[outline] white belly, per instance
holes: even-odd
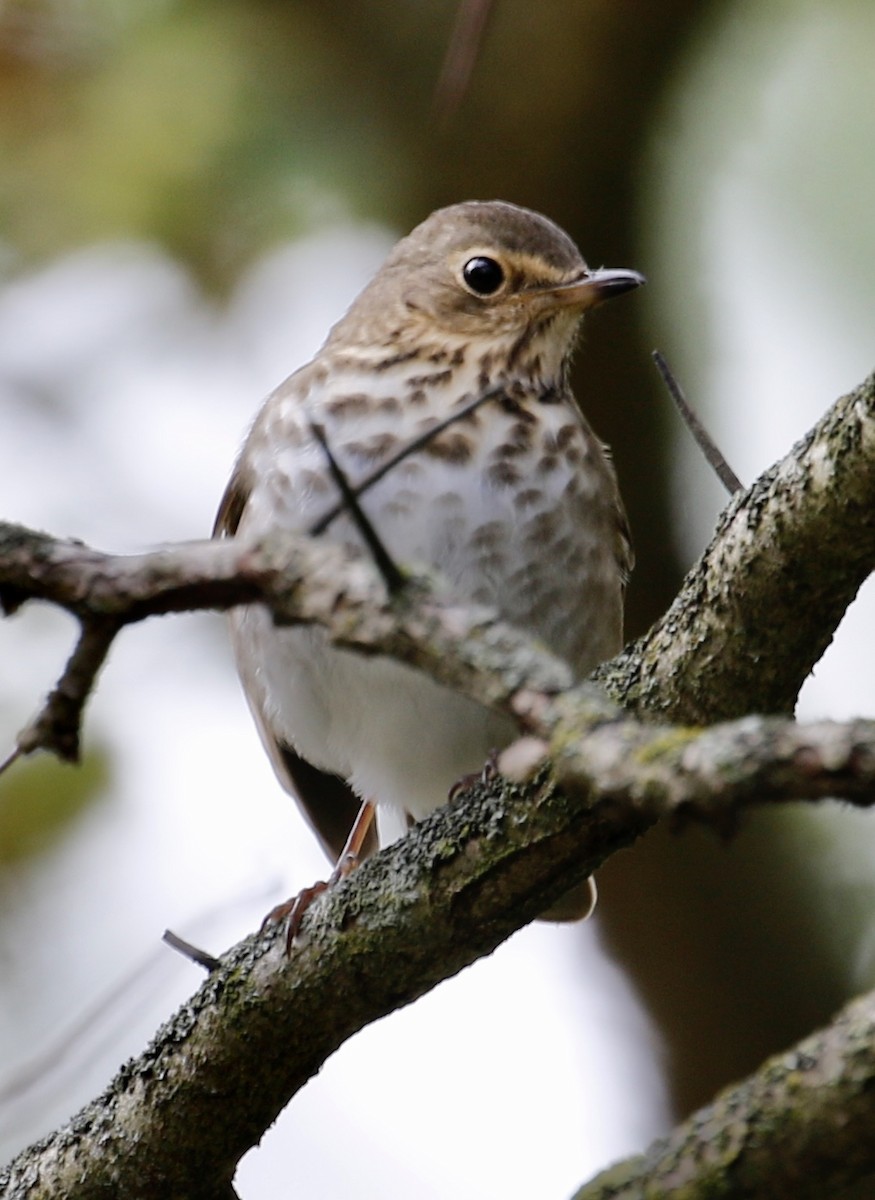
[[[322,631],[305,628],[276,630],[264,610],[251,609],[242,617],[239,632],[260,658],[270,720],[276,733],[315,766],[343,775],[361,796],[419,819],[446,801],[450,786],[464,775],[480,769],[491,750],[504,746],[513,736],[512,722],[437,685],[422,673],[382,657],[372,658],[330,648]]]

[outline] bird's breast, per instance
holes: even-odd
[[[337,503],[338,495],[322,449],[308,427],[318,422],[350,483],[356,488],[393,458],[399,458],[384,475],[359,495],[360,502],[390,554],[400,563],[437,568],[461,599],[495,606],[506,618],[542,638],[582,673],[620,649],[622,583],[616,550],[619,503],[613,473],[602,448],[567,396],[546,389],[498,396],[427,438],[428,433],[483,391],[482,379],[436,363],[418,363],[376,374],[354,371],[301,403],[292,396],[276,407],[250,504],[249,524],[256,528],[279,523],[305,531]],[[354,520],[343,514],[330,524],[324,536],[360,546]],[[404,448],[425,437],[414,451],[402,457]]]

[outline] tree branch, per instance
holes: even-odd
[[[694,1114],[667,1138],[656,1142],[643,1154],[610,1168],[575,1193],[574,1200],[639,1200],[644,1196],[675,1196],[690,1200],[800,1200],[871,1195],[875,1168],[875,1087],[875,992],[848,1004],[829,1027],[805,1039],[793,1049],[768,1061],[754,1076],[723,1092],[712,1104]]]
[[[258,602],[267,603],[279,623],[318,622],[339,645],[398,658],[481,702],[514,714],[527,736],[500,756],[500,775],[433,815],[314,904],[302,926],[309,939],[288,961],[279,953],[277,929],[251,938],[228,953],[192,1001],[161,1031],[152,1046],[64,1130],[20,1157],[0,1179],[8,1197],[107,1194],[228,1196],[235,1163],[330,1053],[358,1028],[414,998],[500,943],[662,815],[680,814],[725,828],[731,814],[745,804],[833,796],[868,805],[875,796],[875,725],[871,722],[798,726],[783,718],[746,718],[709,729],[640,724],[586,685],[573,688],[566,667],[487,610],[458,607],[436,584],[418,578],[391,598],[368,561],[312,540],[277,536],[252,547],[229,542],[195,543],[133,558],[105,555],[12,526],[0,526],[0,599],[9,612],[29,599],[49,600],[77,615],[84,635],[64,677],[65,706],[58,720],[38,719],[21,744],[53,746],[78,725],[90,685],[115,629],[153,614]],[[872,380],[839,403],[789,457],[731,503],[711,546],[690,575],[678,602],[654,631],[603,672],[610,686],[637,712],[703,721],[727,709],[788,708],[817,648],[824,646],[875,557],[875,385]]]
[[[788,454],[727,505],[709,548],[689,573],[674,603],[649,633],[597,674],[620,704],[641,715],[656,714],[674,721],[705,723],[751,712],[791,712],[803,682],[826,648],[845,611],[875,566],[875,373],[851,393],[836,402],[817,425]]]
[[[646,636],[596,673],[616,700],[635,713],[701,723],[756,711],[790,712],[802,683],[830,640],[845,610],[875,565],[875,375],[836,403],[806,438],[727,507],[710,546],[688,575],[674,605]],[[434,593],[425,580],[391,601],[364,561],[332,546],[282,535],[247,548],[232,542],[191,543],[140,556],[112,556],[9,524],[0,524],[0,604],[10,613],[29,599],[49,600],[71,611],[91,631],[91,644],[110,639],[116,629],[147,616],[264,601],[280,622],[318,622],[341,644],[400,658],[488,705],[509,707],[512,692],[527,678],[533,688],[553,693],[569,685],[568,670],[483,609],[469,611]],[[63,711],[46,709],[21,738],[22,751],[44,746],[68,758],[77,745],[82,708],[101,658],[92,670],[63,681]],[[486,666],[502,683],[477,673]]]
[[[121,626],[111,618],[93,618],[82,625],[80,636],[60,679],[47,698],[42,709],[34,721],[20,733],[17,742],[17,751],[26,755],[38,749],[47,749],[63,761],[79,762],[81,721],[85,704],[96,684],[97,676],[106,659],[113,641]]]
[[[229,540],[190,543],[139,556],[116,556],[0,522],[0,600],[8,612],[31,599],[47,600],[73,613],[91,635],[87,645],[111,638],[118,630],[147,616],[203,609],[222,609],[260,601],[269,606],[279,624],[320,623],[339,646],[392,656],[431,673],[438,680],[489,706],[508,707],[512,696],[523,684],[552,695],[572,683],[568,668],[497,617],[492,609],[460,606],[425,578],[413,579],[398,596],[390,596],[367,558],[306,537],[278,534],[250,546]],[[24,753],[43,747],[67,757],[66,747],[77,744],[82,711],[95,675],[95,671],[68,670],[42,712],[18,739]],[[63,706],[53,702],[57,692],[63,694]],[[70,662],[82,666],[79,651]]]
[[[578,702],[576,786],[561,793],[544,770],[524,789],[498,777],[421,822],[411,835],[373,858],[314,904],[303,920],[304,945],[286,960],[281,928],[254,935],[229,952],[192,1000],[165,1026],[143,1056],[124,1067],[106,1093],[84,1109],[67,1130],[21,1156],[0,1179],[6,1197],[101,1197],[112,1183],[119,1195],[213,1197],[227,1187],[237,1161],[334,1050],[358,1029],[420,995],[495,947],[621,847],[630,844],[655,815],[685,807],[697,819],[720,822],[727,805],[753,802],[764,780],[769,789],[766,799],[815,798],[832,792],[862,803],[875,801],[875,722],[797,726],[785,719],[747,719],[707,731],[665,731],[625,719],[609,719],[596,701],[587,716]],[[704,798],[713,778],[720,781],[720,801],[713,812]],[[731,776],[720,758],[732,746]]]

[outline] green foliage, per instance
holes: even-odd
[[[53,54],[31,55],[9,68],[9,57],[20,49],[0,18],[0,228],[19,260],[46,259],[74,247],[113,238],[157,241],[188,262],[207,283],[226,286],[248,260],[275,241],[292,236],[333,213],[342,193],[353,200],[378,187],[384,200],[388,168],[398,149],[363,105],[351,109],[348,91],[337,87],[338,63],[304,13],[283,10],[272,13],[241,3],[122,6],[111,30],[92,12],[93,28],[58,26]]]
[[[49,755],[43,754],[14,764],[0,780],[0,867],[34,856],[62,836],[81,814],[104,797],[110,774],[108,759],[105,754],[92,750],[77,768],[63,765]]]

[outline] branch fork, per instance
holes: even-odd
[[[194,999],[67,1129],[21,1156],[0,1178],[9,1200],[40,1195],[230,1196],[234,1165],[330,1053],[361,1026],[414,998],[500,943],[660,817],[684,817],[720,828],[748,805],[835,797],[863,807],[875,804],[875,721],[795,723],[789,718],[798,690],[875,561],[875,375],[837,403],[789,456],[732,500],[710,547],[691,571],[669,613],[642,639],[596,673],[601,690],[572,683],[564,666],[487,610],[461,608],[431,581],[416,579],[393,597],[368,561],[307,538],[276,538],[248,547],[229,542],[192,543],[133,558],[110,556],[10,525],[0,525],[0,599],[8,611],[33,598],[56,603],[79,617],[83,635],[52,697],[20,740],[21,753],[42,746],[69,758],[77,750],[82,708],[111,641],[122,627],[150,615],[263,602],[279,621],[318,622],[339,644],[406,662],[478,701],[514,715],[523,736],[498,758],[502,773],[481,781],[315,902],[304,920],[305,944],[287,961],[280,951],[281,930],[255,935],[224,955]],[[869,997],[799,1048],[822,1112],[848,1103],[854,1131],[875,1126],[875,1070],[856,1050],[875,1043],[875,1010]],[[768,1088],[776,1069],[773,1063],[723,1105],[693,1119],[692,1134],[728,1120],[737,1131],[741,1169],[769,1102],[768,1129],[784,1128],[796,1102],[793,1070],[786,1090]],[[844,1180],[875,1175],[875,1142],[868,1136],[840,1142],[812,1117],[803,1146],[808,1178]],[[580,1198],[634,1197],[670,1178],[678,1163],[670,1140],[625,1167],[594,1182]],[[754,1193],[715,1190],[713,1164],[692,1152],[682,1161],[712,1197]],[[772,1154],[778,1173],[787,1156]]]

